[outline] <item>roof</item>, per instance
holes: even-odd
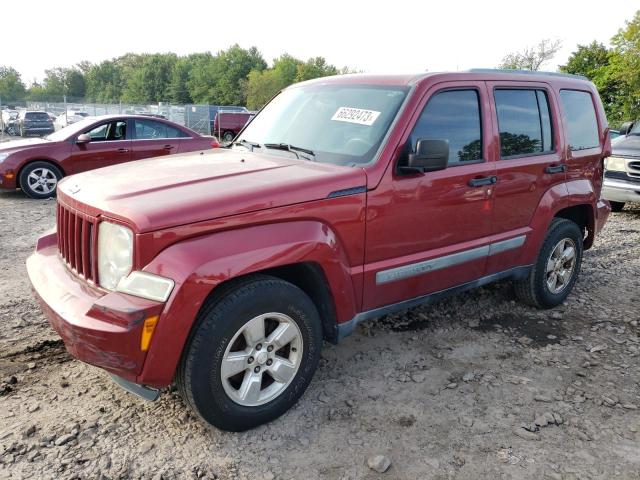
[[[362,74],[351,74],[323,77],[295,84],[287,88],[295,88],[302,85],[334,83],[339,84],[361,84],[395,86],[412,86],[425,80],[440,77],[449,80],[495,80],[499,79],[522,80],[528,80],[524,77],[531,77],[538,81],[543,80],[551,81],[563,80],[589,82],[587,78],[583,76],[556,72],[548,72],[521,70],[495,69],[472,69],[467,71],[453,72],[426,72],[414,74],[394,75]]]

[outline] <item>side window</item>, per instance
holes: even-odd
[[[415,126],[410,136],[412,150],[415,151],[417,141],[421,139],[443,139],[449,141],[449,165],[453,166],[475,161],[482,160],[482,142],[479,98],[476,90],[452,90],[438,93],[430,98]]]
[[[151,120],[136,120],[136,139],[156,139],[179,138],[187,136],[180,130],[164,123]]]
[[[126,140],[127,136],[126,131],[126,121],[114,121],[101,124],[86,132],[91,138],[92,142],[109,141],[115,141]]]
[[[566,118],[568,129],[568,140],[572,151],[591,148],[599,146],[599,134],[596,114],[591,95],[587,92],[571,90],[560,90],[560,97]]]
[[[494,94],[497,113],[500,139],[501,159],[539,154],[554,151],[550,113],[547,96],[543,90],[511,89],[495,89]]]

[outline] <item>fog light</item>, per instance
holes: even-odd
[[[174,286],[173,280],[149,273],[138,271],[133,271],[127,276],[121,279],[116,287],[116,291],[160,302],[166,302],[169,297]]]
[[[159,317],[157,316],[148,317],[144,322],[141,336],[140,347],[141,351],[147,351],[149,347],[151,339],[153,335]]]

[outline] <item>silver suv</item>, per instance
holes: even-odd
[[[634,123],[630,122],[623,125],[621,129],[621,135],[612,142],[612,156],[607,159],[605,164],[606,170],[602,194],[605,199],[610,201],[613,212],[620,212],[628,202],[640,202],[640,121]]]

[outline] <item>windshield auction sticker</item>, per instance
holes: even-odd
[[[347,107],[340,107],[330,120],[353,123],[370,126],[376,121],[381,112],[363,109]]]

